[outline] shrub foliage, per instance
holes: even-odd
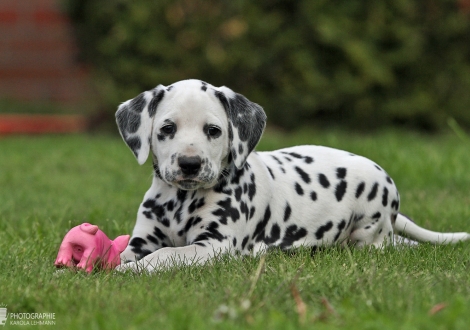
[[[331,122],[366,128],[392,124],[407,125],[429,129],[439,129],[450,116],[470,128],[470,18],[458,9],[456,0],[386,0],[382,1],[288,0],[231,1],[209,0],[110,0],[106,1],[82,0],[66,0],[67,9],[73,21],[82,52],[82,58],[93,66],[103,105],[112,112],[119,103],[159,84],[170,84],[180,79],[199,78],[216,85],[226,85],[263,106],[268,114],[270,122],[287,128],[310,122],[322,123]]]

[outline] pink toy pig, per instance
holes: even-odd
[[[60,246],[57,258],[54,264],[58,267],[62,266],[82,268],[90,273],[95,265],[108,269],[114,268],[120,264],[120,253],[127,247],[129,240],[129,235],[118,236],[113,242],[95,225],[84,223],[71,229],[65,236]]]

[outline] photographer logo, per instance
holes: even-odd
[[[47,325],[56,325],[55,313],[14,313],[12,312],[8,313],[6,305],[0,303],[0,326],[5,326],[8,319],[8,325],[12,326],[17,325],[26,325],[33,326],[38,325],[42,326]]]
[[[0,307],[1,305],[0,310],[0,324],[1,326],[5,326],[5,325],[7,318],[7,310],[6,305],[4,308],[1,304]]]

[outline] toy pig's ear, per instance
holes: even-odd
[[[265,128],[267,118],[263,108],[256,103],[252,102],[242,95],[235,92],[224,86],[219,88],[215,88],[215,95],[220,101],[225,109],[228,119],[228,125],[230,145],[230,149],[233,161],[235,165],[239,169],[243,167],[249,155],[258,143]]]
[[[129,235],[121,235],[123,236],[118,236],[113,242],[113,244],[119,252],[119,253],[123,252],[126,248],[128,244],[130,237]]]
[[[95,235],[99,229],[98,226],[87,223],[82,223],[84,224],[80,225],[80,229],[84,232],[88,233],[89,234]]]
[[[163,85],[158,85],[157,87],[149,91],[144,92],[132,99],[127,101],[120,105],[115,115],[119,131],[123,139],[134,154],[139,164],[142,165],[148,157],[150,149],[150,143],[153,119],[157,110],[157,106],[164,96],[165,90]]]

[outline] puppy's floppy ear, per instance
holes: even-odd
[[[257,104],[250,101],[242,95],[235,92],[224,86],[219,88],[215,88],[215,96],[220,100],[226,111],[229,124],[228,131],[229,129],[230,150],[234,164],[238,168],[243,168],[248,156],[253,150],[258,143],[265,128],[267,117],[262,107]]]
[[[132,151],[137,159],[138,163],[141,165],[145,162],[149,155],[153,118],[157,110],[158,105],[164,96],[165,90],[163,85],[158,85],[156,88],[142,93],[136,97],[121,104],[116,113],[116,119],[118,128],[121,135],[125,142]]]

